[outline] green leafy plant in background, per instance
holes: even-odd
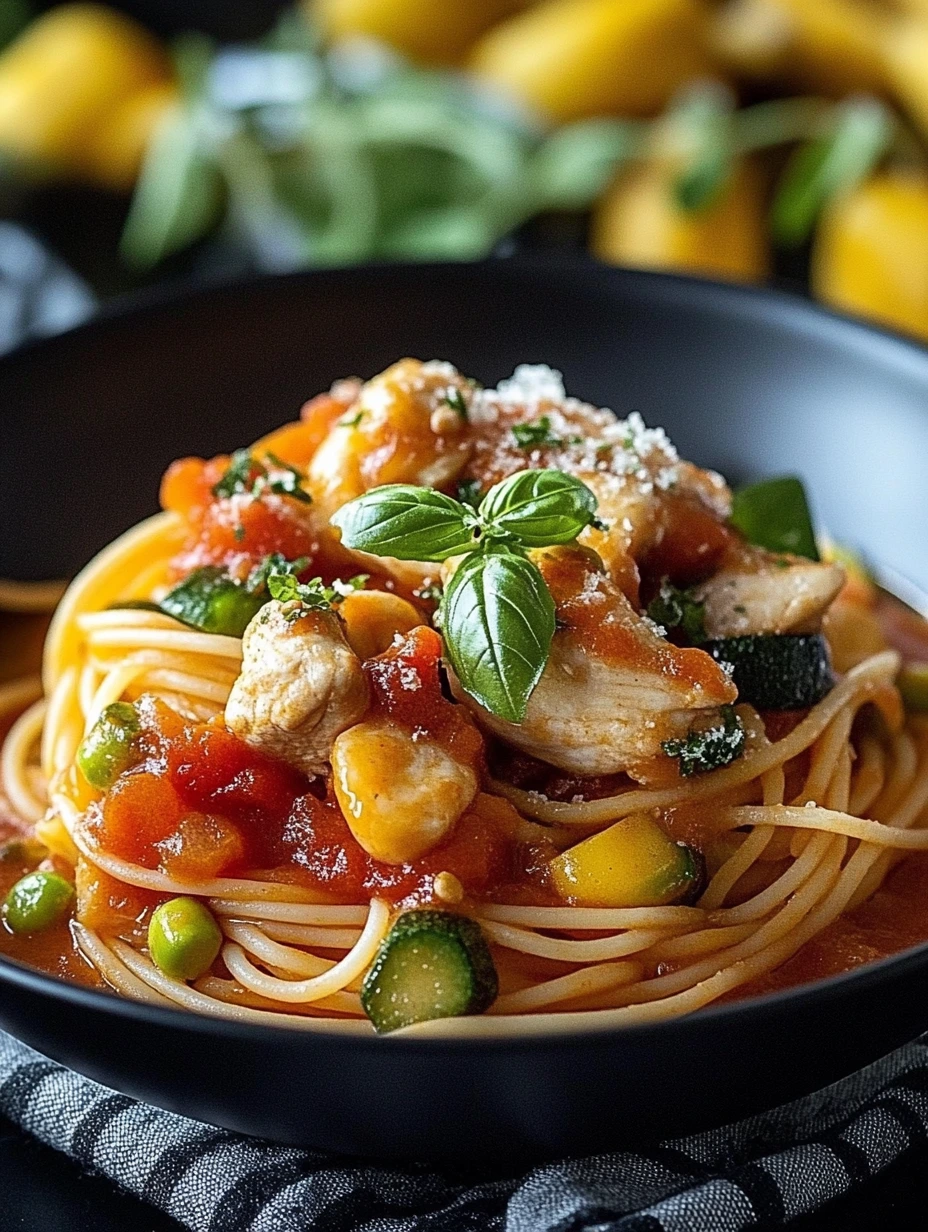
[[[301,18],[288,13],[264,44],[218,50],[200,35],[181,40],[175,48],[184,101],[158,133],[148,150],[122,239],[122,253],[135,267],[148,268],[206,235],[220,220],[261,267],[275,269],[376,259],[479,258],[522,222],[545,210],[583,208],[594,201],[620,164],[639,147],[641,125],[619,120],[591,120],[548,132],[529,118],[488,97],[461,75],[412,67],[384,49],[368,44],[322,51]]]
[[[221,227],[257,268],[276,270],[379,259],[471,259],[488,255],[499,241],[540,212],[591,207],[621,166],[638,159],[669,159],[675,168],[671,189],[678,208],[690,213],[710,208],[724,192],[742,156],[778,145],[795,146],[778,183],[770,218],[775,240],[787,248],[805,242],[826,202],[865,179],[884,155],[905,142],[902,127],[882,101],[863,97],[836,102],[802,97],[767,101],[737,110],[733,92],[717,82],[692,83],[653,122],[601,117],[552,129],[460,73],[415,67],[378,44],[359,42],[323,48],[303,17],[291,11],[260,44],[218,48],[203,35],[187,35],[174,46],[183,101],[160,127],[148,149],[123,235],[122,252],[128,263],[146,270]]]

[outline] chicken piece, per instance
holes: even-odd
[[[668,545],[672,545],[669,564],[683,562],[697,571],[693,581],[705,575],[725,550],[733,536],[725,525],[731,509],[731,495],[722,477],[682,460],[661,428],[647,428],[637,412],[620,421],[612,413],[567,396],[559,373],[542,366],[523,365],[496,389],[482,391],[474,397],[471,409],[472,457],[465,472],[485,489],[525,467],[552,467],[571,474],[586,484],[598,497],[598,516],[607,529],[588,527],[579,540],[599,553],[611,577],[636,607],[639,599],[640,565],[654,559],[654,568],[661,568]]]
[[[333,784],[342,812],[355,838],[370,855],[384,863],[403,864],[419,858],[446,838],[478,793],[478,780],[473,767],[456,759],[442,744],[422,733],[414,734],[386,719],[375,719],[358,724],[338,736],[332,754]]]
[[[451,485],[464,468],[471,449],[468,433],[467,408],[473,393],[471,384],[450,364],[403,359],[362,386],[356,400],[330,430],[309,465],[308,484],[316,510],[326,522],[344,504],[372,488],[385,484],[402,483],[441,488]],[[387,569],[397,580],[414,587],[435,574],[435,566],[381,558],[376,563],[377,570]],[[367,554],[352,551],[351,555],[369,570],[373,563]]]
[[[711,719],[719,707],[736,699],[736,688],[720,666],[700,649],[676,647],[662,638],[650,620],[639,615],[605,571],[599,557],[589,549],[573,546],[532,552],[554,598],[558,622],[547,667],[529,701],[524,722],[513,725],[485,711],[453,681],[455,691],[476,715],[479,723],[506,742],[565,771],[587,776],[627,771],[634,776],[637,767],[660,754],[662,741],[684,736],[696,720]]]
[[[358,657],[347,643],[338,614],[331,611],[301,612],[292,605],[273,601],[262,607],[243,633],[243,668],[232,688],[225,710],[226,725],[234,734],[262,752],[285,761],[311,776],[324,773],[337,736],[362,718],[369,704],[369,687]]]
[[[844,568],[835,563],[820,563],[800,557],[777,555],[745,545],[740,545],[736,550],[727,554],[720,570],[694,590],[694,598],[704,604],[706,636],[710,638],[726,638],[752,634],[777,634],[818,632],[823,617],[845,582]]]

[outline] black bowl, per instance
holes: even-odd
[[[928,542],[923,469],[928,458],[928,353],[909,343],[780,295],[663,276],[613,271],[570,259],[317,273],[220,288],[107,316],[60,338],[31,346],[0,362],[0,576],[35,578],[68,574],[124,527],[154,510],[158,476],[173,456],[224,451],[295,415],[302,400],[347,373],[370,375],[403,354],[447,358],[484,382],[494,382],[524,360],[562,368],[570,391],[624,414],[633,408],[666,427],[685,455],[739,478],[791,469],[806,477],[821,521],[836,535],[928,590]],[[510,1040],[367,1039],[242,1026],[138,1004],[57,981],[0,960],[0,1023],[35,1047],[116,1088],[206,1121],[278,1139],[367,1155],[493,1162],[586,1152],[715,1125],[808,1092],[865,1065],[928,1028],[928,945],[837,979],[664,1023],[605,1032]]]

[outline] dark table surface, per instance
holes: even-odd
[[[182,1232],[181,1225],[145,1204],[123,1194],[102,1179],[85,1175],[65,1158],[29,1137],[0,1117],[0,1232]],[[820,1213],[802,1218],[790,1225],[794,1232],[868,1232],[879,1227],[896,1232],[928,1226],[928,1152],[914,1149],[901,1158],[865,1189],[828,1205]]]

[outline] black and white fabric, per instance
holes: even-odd
[[[0,355],[29,338],[61,332],[87,319],[96,309],[95,297],[85,283],[31,234],[15,223],[0,220]]]
[[[666,1143],[642,1153],[622,1152],[542,1167],[525,1176],[475,1182],[440,1175],[424,1167],[394,1168],[250,1139],[146,1105],[81,1077],[0,1032],[0,1113],[47,1144],[170,1215],[193,1232],[599,1232],[729,1232],[784,1223],[861,1184],[928,1135],[928,1042],[912,1044],[855,1076],[801,1101],[723,1129]]]

